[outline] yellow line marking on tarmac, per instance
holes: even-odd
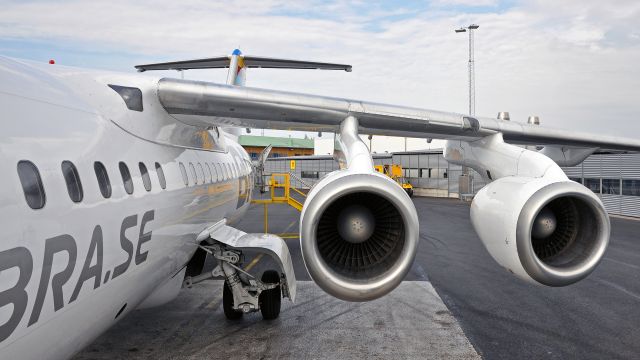
[[[263,253],[259,253],[244,269],[246,271],[248,271],[256,265],[264,255]]]
[[[299,238],[299,234],[297,233],[281,233],[276,235],[283,239],[287,240],[288,239],[297,239]]]
[[[264,253],[260,253],[243,269],[248,272],[251,269],[261,260],[264,255]],[[285,233],[299,220],[295,219],[297,220],[293,220],[285,229]]]

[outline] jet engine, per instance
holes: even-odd
[[[565,286],[576,282],[584,278],[593,271],[603,256],[609,241],[610,225],[608,216],[600,199],[592,192],[580,184],[569,180],[551,181],[545,178],[505,177],[493,182],[481,189],[474,199],[471,206],[471,221],[477,233],[488,251],[498,263],[516,276],[532,282],[549,286]]]
[[[401,187],[388,177],[378,173],[372,172],[355,172],[348,170],[341,170],[331,173],[314,186],[308,195],[301,217],[300,233],[302,254],[309,273],[315,282],[328,293],[340,299],[351,301],[367,301],[383,296],[399,285],[410,268],[416,253],[419,227],[417,213],[412,201]]]

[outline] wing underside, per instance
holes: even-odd
[[[477,117],[454,113],[322,96],[246,87],[241,87],[194,81],[164,78],[158,82],[158,95],[161,103],[168,112],[183,122],[205,126],[218,125],[289,130],[337,132],[341,122],[350,114],[359,119],[360,133],[365,134],[445,139],[475,140],[500,132],[506,141],[519,144],[556,145],[596,148],[607,150],[640,151],[640,141],[633,139],[576,132],[483,117]]]

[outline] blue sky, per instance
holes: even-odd
[[[0,55],[44,61],[54,58],[58,64],[132,72],[134,64],[224,55],[239,46],[245,54],[347,63],[354,65],[353,73],[260,70],[248,72],[248,85],[360,99],[458,112],[467,111],[467,36],[452,32],[455,28],[473,23],[481,24],[476,36],[476,80],[477,114],[495,117],[498,111],[510,111],[515,121],[525,121],[528,115],[539,115],[544,125],[617,134],[640,133],[640,123],[627,121],[640,113],[638,82],[640,78],[640,29],[636,26],[640,13],[640,1],[618,0],[613,7],[607,2],[588,0],[534,0],[530,1],[466,0],[403,1],[399,7],[394,1],[368,2],[323,1],[307,0],[295,2],[279,0],[216,2],[205,0],[162,1],[142,0],[114,0],[98,2],[83,0],[5,1],[0,9]],[[188,78],[224,82],[225,71],[195,71],[184,74]]]

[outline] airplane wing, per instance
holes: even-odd
[[[505,141],[516,144],[561,145],[609,150],[640,151],[640,141],[634,139],[577,132],[484,117],[354,100],[248,87],[241,87],[196,81],[162,78],[158,85],[159,100],[167,111],[180,120],[190,124],[206,126],[217,125],[288,130],[338,132],[341,122],[350,115],[358,119],[360,133],[366,134],[426,138],[473,140],[501,132]]]

